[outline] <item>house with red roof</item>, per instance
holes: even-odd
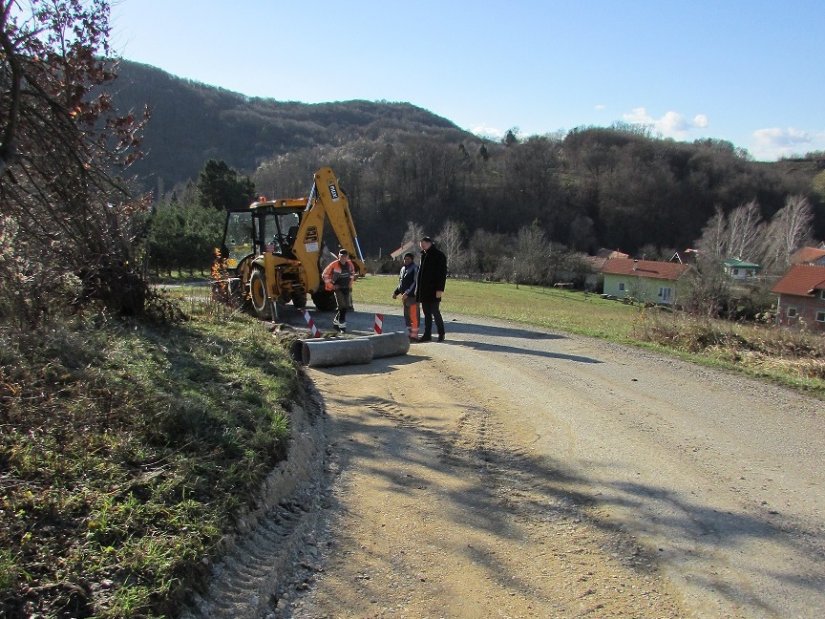
[[[797,264],[791,266],[787,273],[774,285],[771,291],[778,295],[777,310],[777,320],[779,324],[789,326],[797,326],[803,323],[813,330],[825,332],[825,266],[805,264]]]
[[[404,254],[408,252],[415,253],[416,245],[414,241],[408,241],[392,252],[390,255],[393,260],[396,260]]]
[[[640,302],[670,305],[674,304],[678,296],[679,281],[692,266],[679,263],[642,260],[636,260],[628,258],[615,258],[606,261],[600,270],[604,278],[603,293],[620,298],[632,298]]]
[[[803,247],[793,253],[790,259],[791,264],[810,264],[814,265],[825,266],[825,249],[814,247]]]

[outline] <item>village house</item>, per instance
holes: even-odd
[[[812,265],[825,266],[825,249],[813,247],[803,247],[796,251],[790,258],[791,264],[808,264]]]
[[[676,302],[679,280],[691,267],[685,264],[624,258],[616,258],[605,261],[601,271],[604,277],[603,294],[614,296],[621,299],[630,298],[640,302],[668,305],[672,305]]]
[[[749,262],[738,259],[732,258],[722,261],[723,269],[730,278],[739,281],[744,281],[754,278],[762,267],[758,264]]]
[[[692,248],[688,248],[682,251],[676,251],[669,260],[671,262],[677,262],[683,264],[696,264],[699,252],[700,251]]]
[[[412,241],[408,241],[392,252],[390,255],[393,260],[397,260],[401,258],[404,254],[408,252],[415,253],[416,248],[416,244]]]
[[[582,259],[589,266],[589,271],[585,277],[584,284],[585,290],[592,291],[596,291],[601,287],[602,279],[602,268],[607,261],[611,259],[622,258],[629,258],[628,254],[619,251],[606,248],[600,248],[596,254],[592,256],[586,256]]]
[[[825,332],[825,266],[799,264],[791,266],[787,273],[773,286],[772,292],[778,295],[777,308],[777,324],[788,326],[799,326],[803,324],[816,331]]]

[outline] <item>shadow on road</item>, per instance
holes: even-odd
[[[446,433],[427,415],[408,414],[391,399],[369,396],[342,402],[360,413],[330,419],[334,436],[341,437],[344,448],[335,451],[343,470],[355,454],[376,478],[383,478],[388,492],[401,493],[415,500],[426,500],[426,480],[398,473],[404,466],[433,468],[433,479],[445,474],[455,476],[461,491],[436,490],[454,506],[446,512],[453,515],[456,526],[476,528],[490,535],[519,541],[525,535],[520,523],[558,523],[560,531],[570,523],[584,521],[605,532],[605,540],[622,539],[629,556],[620,558],[622,564],[641,573],[649,573],[664,558],[675,566],[686,563],[713,565],[719,548],[739,549],[745,558],[752,545],[771,544],[815,566],[823,566],[822,534],[764,508],[727,508],[684,498],[663,486],[621,481],[607,482],[611,496],[584,489],[605,488],[604,483],[573,472],[571,463],[519,450],[486,436],[460,441],[455,433]],[[692,583],[717,599],[724,599],[747,616],[782,615],[783,608],[759,590],[731,581],[729,576],[710,570],[692,579]],[[825,590],[825,570],[777,573],[774,566],[742,562],[741,572],[778,583],[779,588],[806,589],[816,593]],[[465,545],[449,549],[485,566],[491,580],[530,596],[530,586],[521,585],[508,564],[496,561],[494,556]],[[685,541],[663,549],[639,547],[634,540],[653,530],[664,532],[664,538]],[[419,362],[419,358],[402,357],[374,361],[370,373],[393,372],[396,366]],[[605,514],[610,506],[621,507],[632,514],[620,527]],[[475,404],[461,404],[466,416],[488,417],[491,413]],[[342,378],[360,373],[361,369],[340,367],[325,370]],[[425,451],[407,446],[424,445],[439,451],[437,468]],[[498,351],[494,345],[462,342],[477,349]],[[615,556],[615,547],[603,547],[604,554]],[[375,415],[392,422],[388,424],[375,424]],[[375,445],[395,446],[391,454]],[[502,352],[512,352],[510,347],[500,347]],[[393,466],[387,466],[387,457],[392,457]]]
[[[495,344],[486,342],[468,341],[450,341],[448,338],[447,343],[460,346],[471,348],[475,350],[500,354],[516,354],[566,360],[581,363],[596,364],[603,363],[602,361],[589,357],[550,352],[542,350],[538,350]]]
[[[447,337],[445,344],[450,345],[462,346],[483,352],[498,354],[516,354],[566,360],[579,363],[598,364],[603,362],[591,357],[565,354],[544,350],[538,350],[528,346],[530,342],[568,339],[563,335],[531,331],[523,328],[480,325],[468,322],[448,321],[446,325]],[[375,313],[361,312],[352,312],[347,316],[348,334],[353,336],[368,335],[373,333]],[[406,331],[402,316],[383,314],[383,332]],[[317,327],[323,331],[332,331],[331,321],[334,313],[310,312]],[[307,326],[303,316],[294,310],[284,318],[287,323],[298,329]],[[493,343],[497,338],[524,339],[526,345],[522,347]],[[465,337],[461,339],[451,339],[457,334]]]

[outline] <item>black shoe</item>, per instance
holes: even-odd
[[[445,338],[445,336],[444,334],[440,334],[437,339],[438,342],[444,342]]]
[[[432,337],[429,335],[425,335],[416,340],[419,342],[428,342],[432,341]]]

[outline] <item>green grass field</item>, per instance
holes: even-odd
[[[599,295],[541,287],[450,279],[447,283],[442,308],[444,312],[502,319],[563,332],[596,337],[616,342],[640,346],[695,362],[768,379],[825,398],[825,339],[820,335],[778,328],[772,325],[739,324],[721,320],[700,319],[677,312],[602,299]],[[398,279],[393,276],[369,276],[357,281],[353,294],[354,304],[398,304],[390,297]]]
[[[455,313],[502,319],[567,332],[605,338],[617,341],[627,341],[635,318],[639,316],[641,309],[615,301],[604,300],[598,295],[534,286],[450,279],[447,283],[442,306],[442,312]],[[400,305],[397,301],[392,300],[391,295],[397,283],[397,276],[369,276],[357,281],[353,293],[353,303]]]

